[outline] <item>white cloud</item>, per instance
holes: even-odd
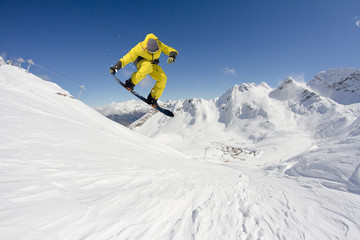
[[[356,16],[356,18],[355,16],[353,20],[355,20],[355,22],[356,26],[360,28],[360,17],[358,16]]]
[[[234,68],[226,67],[224,68],[223,69],[223,73],[227,75],[235,76],[236,74],[236,70]]]

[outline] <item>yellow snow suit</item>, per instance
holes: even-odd
[[[178,52],[174,49],[170,47],[159,41],[159,40],[154,34],[150,33],[146,37],[144,41],[140,42],[133,48],[122,58],[120,60],[122,64],[122,67],[134,61],[135,66],[137,67],[137,71],[132,74],[131,79],[133,84],[137,84],[149,74],[153,79],[157,81],[155,85],[151,90],[151,94],[153,98],[157,99],[161,96],[164,89],[166,85],[167,77],[161,67],[157,65],[159,63],[159,59],[162,52],[169,56],[175,54],[175,58]],[[159,50],[155,53],[151,53],[147,51],[147,43],[149,39],[154,39],[158,42]]]

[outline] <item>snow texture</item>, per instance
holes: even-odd
[[[264,84],[244,84],[235,86],[223,95],[213,100],[195,99],[172,101],[164,104],[175,112],[175,117],[170,119],[155,111],[150,112],[128,129],[108,119],[95,110],[87,106],[53,83],[45,81],[17,67],[1,65],[0,73],[0,239],[196,239],[358,239],[360,231],[360,151],[359,142],[360,134],[359,103],[352,99],[353,105],[343,105],[292,79],[287,79],[275,90]]]

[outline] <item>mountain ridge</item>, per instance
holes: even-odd
[[[175,101],[173,100],[162,103],[165,107],[173,109],[175,112],[179,109],[184,108],[190,109],[196,105],[191,106],[191,102],[207,101],[216,103],[218,108],[223,109],[220,112],[219,121],[229,125],[229,115],[234,114],[227,111],[232,107],[228,99],[236,97],[230,93],[241,92],[246,95],[253,94],[253,99],[259,98],[255,93],[251,93],[255,87],[258,91],[259,96],[263,96],[262,92],[267,92],[274,98],[281,100],[281,98],[286,99],[290,96],[281,95],[276,96],[282,88],[289,86],[294,82],[302,88],[293,88],[292,91],[302,91],[303,96],[301,105],[304,109],[306,105],[309,108],[316,106],[315,100],[321,106],[317,106],[319,111],[327,111],[325,105],[320,103],[322,98],[329,98],[340,104],[347,105],[360,102],[360,69],[352,68],[342,68],[338,69],[331,69],[319,72],[312,80],[307,83],[301,82],[297,82],[290,77],[286,79],[276,88],[269,87],[267,83],[263,82],[259,84],[249,83],[236,84],[220,96],[209,100],[204,99],[200,100],[196,98]],[[109,105],[95,108],[105,115],[117,121],[116,116],[125,118],[126,126],[130,126],[132,122],[148,112],[147,106],[138,102],[136,103],[132,100],[124,103],[111,103]],[[254,114],[251,105],[255,105],[249,101],[243,107],[242,118],[250,117],[246,114]],[[142,110],[138,112],[132,111],[142,105]],[[261,114],[266,115],[266,112],[262,109],[257,109]],[[288,93],[290,95],[299,97],[297,92]],[[286,95],[286,91],[280,92]],[[245,112],[248,105],[248,113]],[[300,107],[297,111],[303,111]],[[241,114],[239,111],[237,114]],[[116,104],[119,106],[115,107]]]
[[[313,90],[318,91],[320,95],[328,97],[341,104],[347,105],[360,102],[360,69],[352,68],[341,68],[339,69],[332,69],[318,73],[308,84]]]

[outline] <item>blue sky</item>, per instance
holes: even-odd
[[[126,101],[134,98],[116,83],[108,71],[109,67],[125,54],[149,33],[154,33],[162,42],[180,51],[176,63],[170,65],[166,63],[167,56],[162,55],[160,65],[168,76],[167,86],[160,100],[193,98],[193,97],[209,99],[218,97],[235,84],[251,82],[259,83],[266,82],[272,87],[277,87],[279,83],[289,75],[301,80],[308,81],[317,73],[326,69],[344,67],[360,67],[360,0],[308,0],[206,1],[136,1],[75,1],[27,1],[1,0],[0,5],[0,54],[7,60],[15,60],[20,57],[33,60],[37,65],[31,67],[31,72],[56,83],[77,97],[81,84],[85,86],[80,99],[91,106],[100,106],[112,102]],[[143,80],[136,90],[146,96],[155,82],[151,78]],[[130,63],[116,75],[125,81],[135,69]]]

